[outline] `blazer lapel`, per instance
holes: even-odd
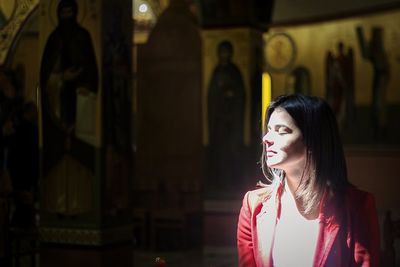
[[[314,267],[319,267],[326,266],[328,257],[331,251],[340,229],[340,214],[334,197],[330,197],[329,201],[328,198],[329,193],[325,193],[323,198],[321,202],[320,215],[320,226],[319,235],[316,248],[314,263]]]
[[[279,185],[277,189],[273,193],[271,198],[267,201],[262,203],[262,207],[259,213],[256,218],[257,236],[257,247],[258,249],[257,254],[260,256],[256,258],[257,266],[269,267],[273,267],[272,260],[272,249],[274,241],[274,236],[276,225],[280,215],[280,194],[282,189],[282,185]]]

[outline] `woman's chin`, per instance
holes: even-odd
[[[280,164],[279,165],[280,161],[271,159],[272,160],[267,160],[267,166],[271,168],[279,169],[281,168],[279,168]]]

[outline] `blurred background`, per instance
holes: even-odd
[[[336,113],[344,145],[350,181],[357,186],[374,194],[381,227],[382,266],[400,266],[400,196],[399,191],[400,135],[400,67],[400,0],[343,1],[231,0],[0,0],[0,121],[2,126],[0,164],[0,264],[6,266],[154,266],[159,256],[165,259],[167,266],[236,266],[236,225],[242,197],[263,178],[260,167],[262,120],[269,101],[278,95],[298,92],[325,98]]]

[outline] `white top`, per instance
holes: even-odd
[[[314,257],[319,230],[319,219],[308,220],[299,213],[293,195],[286,188],[281,197],[281,215],[276,227],[274,243],[272,255],[274,264],[274,267],[309,267],[313,266]]]

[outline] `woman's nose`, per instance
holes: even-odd
[[[268,146],[270,146],[274,143],[273,142],[269,133],[268,133],[264,135],[262,140],[264,141],[262,142]]]

